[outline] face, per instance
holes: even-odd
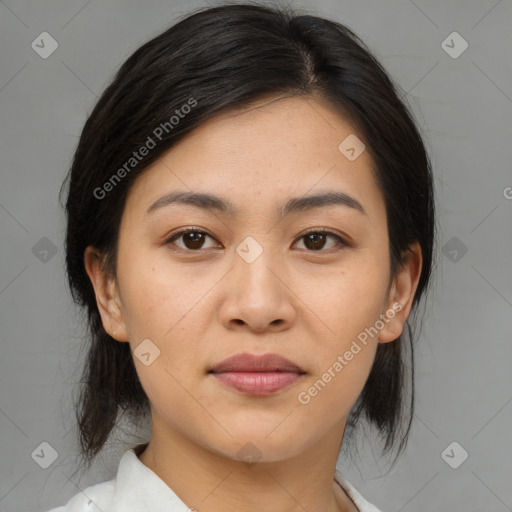
[[[263,100],[240,112],[223,114],[203,124],[151,166],[131,185],[120,228],[116,279],[108,279],[103,292],[91,258],[85,262],[95,287],[105,329],[121,342],[130,343],[138,376],[151,404],[153,420],[164,430],[177,433],[219,454],[234,458],[248,442],[257,447],[262,461],[276,461],[299,454],[332,434],[341,438],[348,414],[368,378],[378,344],[392,341],[401,334],[419,273],[406,268],[399,276],[390,276],[389,245],[384,198],[376,183],[368,150],[356,157],[337,148],[355,129],[321,99],[310,97]],[[295,364],[301,372],[268,372],[264,376],[241,372],[211,373],[212,367],[237,354],[278,354]],[[208,194],[230,206],[213,208],[213,201],[191,203],[161,199],[174,192]],[[328,201],[289,203],[291,199],[337,193]]]

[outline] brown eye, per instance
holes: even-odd
[[[331,249],[336,247],[341,248],[348,245],[339,235],[328,231],[317,231],[311,231],[301,236],[299,239],[303,239],[305,248],[309,251],[322,252],[328,252],[324,249]],[[214,240],[209,234],[204,231],[197,229],[187,229],[176,233],[166,241],[166,244],[172,244],[185,251],[198,251],[202,249],[215,247],[216,246],[205,247],[205,242],[207,238]],[[334,240],[338,243],[331,244],[331,246],[326,247],[326,243],[330,239]],[[181,239],[181,245],[175,242]]]
[[[196,251],[203,248],[206,238],[211,238],[213,241],[213,238],[205,232],[203,231],[192,229],[188,229],[179,232],[173,235],[166,243],[173,243],[181,238],[182,238],[183,242],[183,246],[176,244],[179,248],[186,250]]]
[[[347,245],[343,239],[338,235],[334,233],[326,231],[311,231],[299,237],[304,240],[304,244],[307,249],[313,251],[320,251],[325,248],[326,241],[330,238],[335,240],[339,243],[337,244],[343,246]],[[333,246],[327,247],[328,250],[336,246],[336,244]]]

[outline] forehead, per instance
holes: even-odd
[[[150,205],[164,194],[176,190],[192,192],[202,191],[228,198],[240,212],[257,203],[259,212],[269,208],[274,210],[288,198],[328,190],[343,191],[363,203],[372,203],[377,210],[383,207],[383,200],[377,186],[373,170],[373,162],[368,151],[363,150],[356,159],[348,159],[343,140],[362,145],[354,148],[359,152],[363,146],[352,125],[328,104],[310,96],[262,99],[236,111],[224,112],[207,121],[188,135],[144,171],[133,184],[128,197],[127,206],[145,212]]]

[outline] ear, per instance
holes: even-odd
[[[106,273],[102,267],[102,256],[98,250],[89,245],[84,252],[84,262],[86,271],[94,288],[97,304],[105,331],[113,338],[121,342],[129,341],[123,314],[121,302],[115,277]]]
[[[378,338],[379,342],[384,343],[393,341],[399,337],[402,333],[407,319],[410,313],[421,273],[422,265],[422,257],[421,248],[419,242],[415,241],[409,248],[406,260],[399,268],[391,284],[388,296],[388,301],[385,314],[384,327],[380,330]]]

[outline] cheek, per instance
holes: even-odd
[[[374,326],[380,314],[384,312],[387,296],[388,274],[384,266],[377,262],[370,262],[361,257],[359,263],[352,265],[348,265],[338,273],[326,277],[323,281],[323,286],[319,287],[308,293],[308,304],[324,325],[328,327],[328,332],[333,341],[333,348],[339,349],[343,348],[343,344],[349,342],[367,328]]]
[[[133,343],[142,338],[158,339],[164,327],[162,311],[169,310],[167,330],[172,326],[172,308],[169,302],[173,299],[169,287],[164,285],[164,281],[158,278],[158,274],[147,269],[142,270],[128,267],[123,270],[122,278],[122,294],[123,314],[130,340]]]
[[[163,262],[161,256],[150,251],[139,248],[132,251],[118,262],[118,277],[123,307],[123,314],[131,341],[135,341],[140,338],[154,338],[158,340],[177,323],[187,310],[188,300],[182,300],[190,288],[190,284],[186,286],[181,273],[176,271],[167,263]],[[137,248],[137,243],[131,245]]]
[[[135,365],[139,379],[152,404],[158,408],[164,404],[181,404],[189,398],[179,383],[186,383],[191,377],[190,368],[194,368],[197,363],[197,353],[195,327],[190,322],[198,305],[198,299],[204,294],[196,282],[192,282],[181,273],[155,260],[145,259],[143,255],[132,254],[129,260],[118,266],[119,281],[122,294],[123,312]],[[147,365],[137,357],[137,349],[144,340],[152,361]],[[153,344],[147,344],[148,338]]]
[[[317,363],[314,378],[307,382],[313,387],[300,389],[305,392],[303,403],[316,403],[315,407],[329,410],[332,406],[336,411],[348,407],[344,412],[348,412],[363,388],[372,366],[378,344],[379,318],[384,311],[388,276],[383,266],[377,263],[370,264],[361,259],[361,264],[341,272],[337,278],[325,282],[322,293],[309,294],[308,304],[320,320],[317,325],[322,331],[322,335],[318,337],[316,356]],[[319,401],[314,397],[324,395]]]
[[[122,294],[123,312],[132,351],[144,340],[149,339],[159,348],[160,354],[155,363],[181,376],[185,368],[193,368],[197,366],[197,355],[200,351],[200,343],[204,336],[204,331],[210,318],[204,308],[209,303],[205,294],[215,283],[215,276],[201,278],[170,264],[165,256],[150,254],[134,254],[118,266],[119,281]]]
[[[351,287],[347,293],[344,287],[337,288],[333,286],[337,294],[331,296],[329,301],[324,301],[324,311],[329,311],[328,315],[324,315],[325,323],[329,325],[329,330],[316,339],[314,371],[303,387],[299,390],[298,401],[309,409],[306,410],[315,417],[328,416],[333,423],[341,417],[346,417],[360,394],[371,370],[378,344],[378,332],[374,327],[381,311],[381,303],[377,290],[369,288],[370,284],[365,281],[359,281],[357,286]]]
[[[375,347],[369,345],[364,348],[361,344],[360,350],[349,362],[345,359],[337,360],[338,355],[343,357],[344,352],[332,357],[329,364],[325,366],[324,371],[309,382],[307,387],[305,386],[299,390],[297,398],[306,416],[321,419],[327,429],[342,419],[347,417],[360,394],[368,377],[375,355]]]

